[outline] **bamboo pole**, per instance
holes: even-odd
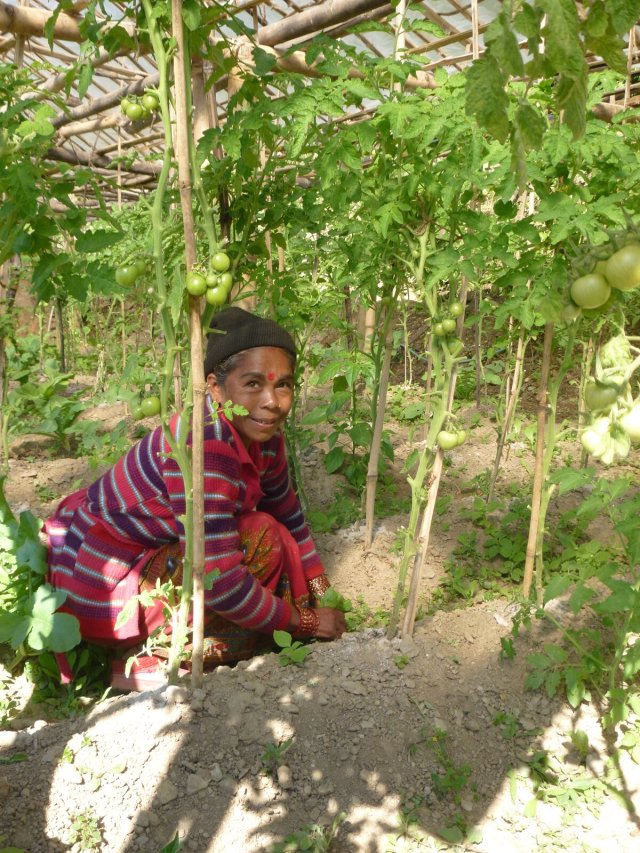
[[[501,464],[504,447],[507,437],[510,433],[521,386],[525,349],[525,335],[524,328],[521,328],[517,344],[514,368],[510,387],[510,391],[507,395],[503,425],[499,433],[497,447],[487,495],[487,503],[491,502],[494,495],[497,478]]]
[[[323,3],[315,3],[301,11],[260,29],[257,34],[257,42],[261,45],[273,45],[280,44],[322,29],[327,26],[341,23],[358,15],[387,4],[378,0],[328,0]]]
[[[545,436],[548,413],[548,387],[553,337],[553,323],[547,323],[545,327],[543,352],[538,397],[537,431],[536,452],[529,533],[526,553],[523,584],[523,597],[528,598],[530,592],[536,555],[543,483],[544,469]]]
[[[189,296],[189,318],[191,349],[191,366],[193,395],[192,432],[192,476],[193,480],[192,573],[193,582],[192,619],[193,634],[192,647],[192,685],[195,689],[202,684],[203,654],[204,595],[203,575],[204,569],[204,410],[205,385],[202,374],[204,357],[199,298]],[[182,19],[182,0],[173,0],[171,6],[172,34],[177,43],[173,61],[176,120],[176,148],[179,188],[184,230],[186,269],[190,270],[197,260],[191,181],[188,103],[187,93],[185,40]]]
[[[365,517],[366,521],[365,548],[370,548],[373,540],[373,531],[375,516],[375,501],[378,478],[378,470],[383,427],[386,408],[392,349],[394,307],[390,306],[385,318],[384,333],[384,354],[379,383],[377,405],[368,466],[366,486],[366,506]]]
[[[47,10],[38,9],[31,7],[18,7],[0,0],[0,32],[7,32],[19,35],[43,37],[45,25],[52,18],[54,13]],[[52,38],[56,41],[67,41],[79,43],[85,41],[86,36],[81,32],[80,25],[81,19],[63,12],[57,16]],[[124,29],[131,37],[135,37],[136,31],[135,25],[126,21],[121,21],[117,24]]]

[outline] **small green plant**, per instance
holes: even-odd
[[[263,771],[268,774],[272,773],[280,762],[283,756],[293,744],[293,737],[283,741],[279,744],[272,743],[268,743],[265,747],[264,751],[260,759],[263,767]]]
[[[329,587],[318,602],[318,606],[335,609],[347,613],[353,610],[352,602],[341,594],[340,592],[333,587]]]
[[[292,637],[288,632],[280,630],[273,631],[273,638],[275,642],[281,650],[279,654],[280,664],[286,666],[293,664],[299,666],[303,665],[306,658],[311,652],[311,649],[300,641],[294,641]]]
[[[328,853],[331,849],[340,827],[347,817],[346,813],[340,812],[328,827],[324,827],[317,824],[310,824],[286,837],[283,842],[276,843],[270,847],[270,853],[295,853],[299,851],[308,851],[308,853]]]
[[[66,597],[65,593],[53,589],[45,580],[47,569],[47,552],[39,537],[41,523],[28,511],[23,511],[18,521],[13,514],[4,496],[3,486],[5,478],[0,478],[0,643],[8,643],[16,652],[16,656],[9,668],[14,670],[26,657],[50,650],[54,652],[67,652],[80,642],[79,622],[71,615],[57,612]]]
[[[352,632],[360,630],[367,627],[386,627],[389,622],[390,615],[389,611],[379,607],[374,610],[367,604],[362,596],[358,596],[352,610],[345,614],[348,631]]]
[[[501,735],[504,739],[513,739],[523,731],[519,718],[514,714],[510,712],[499,711],[492,720],[492,724],[499,727]]]
[[[402,669],[407,666],[410,662],[410,658],[405,654],[395,656],[394,661],[395,665],[400,669]]]
[[[159,853],[179,853],[183,848],[183,842],[178,833],[176,833],[175,837],[166,845],[162,849]]]
[[[73,845],[78,844],[81,850],[87,853],[97,853],[103,843],[102,832],[100,822],[90,807],[74,817],[72,821],[68,842]]]

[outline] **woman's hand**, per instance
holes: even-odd
[[[342,611],[324,607],[326,608],[317,608],[315,611],[319,618],[319,623],[318,628],[313,635],[320,639],[339,639],[341,635],[347,631],[345,616]]]
[[[300,637],[324,639],[331,640],[339,638],[347,629],[344,613],[338,609],[326,608],[313,608],[309,611],[300,611],[296,608],[292,608],[291,620],[288,631],[295,637]],[[311,631],[309,627],[301,631],[300,615],[306,612],[313,622],[318,623]]]

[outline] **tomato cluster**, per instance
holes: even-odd
[[[458,446],[462,445],[466,440],[467,434],[465,430],[442,430],[437,434],[436,441],[439,447],[444,451],[451,450]]]
[[[151,91],[146,91],[141,98],[134,98],[126,97],[121,100],[120,105],[122,113],[131,121],[136,121],[142,119],[147,118],[159,109],[159,100],[156,94]]]
[[[148,396],[143,399],[140,404],[132,408],[132,415],[136,421],[148,417],[152,417],[158,415],[161,409],[161,403],[159,397],[155,396]]]
[[[233,281],[232,275],[229,271],[230,260],[227,254],[223,252],[217,252],[210,258],[209,267],[206,271],[194,268],[188,272],[185,281],[185,287],[188,293],[195,297],[205,296],[206,301],[213,306],[219,307],[226,303]]]
[[[129,263],[119,266],[115,271],[115,278],[117,285],[125,287],[130,287],[146,270],[147,266],[146,261],[142,258],[137,258]]]
[[[599,260],[591,271],[575,279],[570,286],[571,302],[563,312],[563,319],[571,321],[577,318],[579,311],[572,312],[571,309],[593,310],[604,308],[612,297],[613,290],[627,292],[640,286],[640,243],[629,242],[613,253],[606,259]]]

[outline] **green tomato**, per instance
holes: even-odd
[[[150,417],[158,415],[161,409],[161,404],[160,399],[156,396],[151,396],[141,400],[140,408],[144,417]]]
[[[208,272],[205,278],[206,278],[207,287],[215,287],[219,284],[219,280],[220,276],[214,272]]]
[[[453,301],[449,306],[449,314],[454,318],[461,317],[464,311],[464,307],[462,303],[458,301]]]
[[[136,258],[131,265],[136,271],[136,276],[138,277],[145,273],[147,268],[147,262],[142,258]]]
[[[604,273],[609,284],[613,287],[622,291],[628,291],[640,286],[640,244],[629,244],[616,252],[606,261]]]
[[[446,334],[452,334],[456,329],[456,322],[452,317],[447,317],[443,319],[442,324],[444,330]]]
[[[120,106],[122,113],[126,115],[127,108],[133,105],[134,101],[133,103],[130,99],[126,98],[121,99]]]
[[[620,417],[618,422],[629,438],[634,443],[640,443],[640,403],[636,403]]]
[[[228,295],[226,289],[220,286],[218,286],[211,288],[207,288],[205,296],[207,303],[213,306],[221,306],[226,303]]]
[[[446,333],[442,322],[437,322],[433,327],[433,334],[437,337],[443,337]]]
[[[571,297],[574,303],[581,308],[586,309],[593,309],[598,308],[606,303],[611,294],[611,288],[604,276],[595,273],[591,273],[580,277],[572,283],[570,291]]]
[[[227,254],[223,252],[218,252],[213,255],[210,261],[210,265],[215,272],[219,273],[225,273],[229,268],[230,264],[230,260]]]
[[[591,411],[605,410],[610,408],[616,401],[619,395],[619,389],[611,385],[607,385],[596,380],[590,380],[585,387],[584,396],[584,401],[587,408]]]
[[[456,447],[458,443],[457,433],[444,430],[441,430],[438,434],[436,440],[439,447],[444,451],[450,450]]]
[[[218,286],[224,288],[228,293],[231,288],[233,283],[233,278],[231,272],[226,272],[221,274],[218,278]]]
[[[142,100],[142,104],[144,108],[150,112],[153,112],[157,110],[159,106],[159,101],[156,95],[152,93],[148,92],[143,95]]]
[[[190,270],[186,277],[185,284],[187,292],[194,297],[198,297],[203,295],[207,289],[207,285],[205,277],[195,270]]]
[[[134,283],[138,275],[136,268],[132,265],[125,265],[117,268],[115,272],[115,280],[118,285],[128,287]]]
[[[141,405],[136,405],[138,406],[133,407],[131,411],[132,417],[136,420],[140,420],[144,417],[144,413]]]
[[[136,121],[143,117],[144,112],[143,108],[140,104],[136,103],[130,103],[127,107],[125,111],[126,117],[132,121]]]
[[[460,355],[464,347],[463,341],[458,338],[452,338],[448,340],[447,344],[450,355],[454,358]]]
[[[457,446],[459,446],[465,443],[467,437],[467,433],[466,430],[458,430],[456,433],[457,442]]]

